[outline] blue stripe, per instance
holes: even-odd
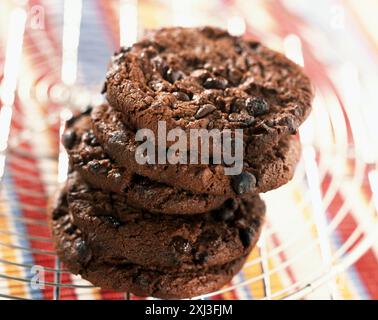
[[[243,292],[247,299],[252,300],[253,298],[253,296],[249,286],[250,285],[249,283],[247,284],[237,288],[235,291],[236,291],[236,293],[239,291]],[[235,278],[241,282],[247,280],[243,271],[240,271]]]
[[[358,294],[362,300],[366,300],[371,299],[371,298],[366,288],[361,279],[359,274],[356,269],[354,265],[351,265],[345,272],[349,277],[353,283],[353,285],[355,288]],[[336,230],[330,235],[330,240],[334,243],[335,247],[340,248],[342,244],[337,230]]]
[[[81,28],[79,49],[78,56],[79,63],[78,64],[79,73],[78,78],[78,82],[86,85],[93,86],[93,85],[100,86],[105,79],[105,76],[110,58],[114,51],[114,48],[111,48],[111,43],[108,38],[109,38],[104,26],[101,22],[103,18],[100,14],[96,1],[83,0]]]

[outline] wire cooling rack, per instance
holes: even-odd
[[[66,155],[58,143],[64,121],[70,116],[72,110],[101,101],[100,89],[110,54],[120,43],[127,45],[135,41],[143,28],[160,26],[161,21],[170,21],[174,24],[194,25],[213,24],[228,28],[234,34],[246,33],[283,52],[297,63],[304,65],[316,88],[313,113],[300,130],[303,154],[293,181],[279,189],[263,195],[267,203],[267,223],[258,244],[243,269],[227,287],[197,299],[316,299],[369,298],[377,289],[378,275],[370,272],[371,282],[363,283],[370,268],[377,268],[374,261],[378,231],[377,207],[378,203],[377,134],[373,119],[377,114],[370,100],[362,100],[370,91],[369,83],[378,83],[368,59],[363,66],[354,64],[353,55],[363,55],[357,47],[351,49],[349,61],[342,61],[337,51],[340,32],[349,32],[338,28],[339,19],[326,35],[303,18],[310,14],[315,20],[318,11],[299,6],[296,13],[285,1],[275,1],[274,5],[259,1],[158,1],[102,1],[59,0],[54,1],[5,1],[0,5],[7,18],[1,21],[0,72],[1,89],[0,132],[0,298],[11,299],[139,299],[127,293],[115,293],[99,289],[65,270],[56,257],[48,228],[47,213],[48,199],[66,176]]]

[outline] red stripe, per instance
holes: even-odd
[[[21,159],[29,163],[27,168],[19,166],[16,156],[9,158],[9,171],[14,174],[13,179],[15,186],[16,193],[21,204],[33,204],[34,200],[29,196],[23,193],[22,194],[17,191],[17,188],[29,189],[35,192],[45,193],[44,187],[41,181],[37,165],[37,160],[33,156],[33,150],[29,143],[25,142],[18,147],[31,156],[28,158]],[[38,65],[38,68],[32,69],[35,73],[39,72],[38,78],[40,78],[47,74],[51,74],[51,70],[45,60],[51,58],[46,56],[38,48],[35,44],[35,41],[31,33],[35,31],[27,27],[25,32],[24,45],[24,49],[30,52],[29,58],[33,65]],[[17,99],[14,108],[14,114],[12,118],[12,133],[15,130],[19,131],[23,129],[22,118],[18,117],[20,112],[22,116],[23,109]],[[40,236],[49,236],[50,232],[46,226],[27,224],[26,228],[29,235]],[[54,257],[40,254],[32,254],[35,263],[47,267],[54,267]],[[37,210],[27,209],[22,209],[22,215],[27,218],[46,220],[46,214]],[[53,250],[51,243],[47,243],[34,241],[30,241],[30,247],[34,249]],[[53,287],[47,287],[43,291],[43,295],[45,299],[52,299]],[[47,208],[47,198],[42,198],[37,201],[40,208]],[[54,281],[52,272],[47,272],[45,281]],[[31,1],[29,6],[40,5],[38,1]],[[28,181],[24,176],[33,177],[34,181]],[[49,25],[47,15],[45,18],[46,27]],[[67,276],[63,274],[62,281],[67,281]],[[66,297],[66,292],[62,291],[62,295]],[[53,45],[56,50],[59,46]],[[69,293],[73,296],[73,291]]]
[[[290,265],[287,265],[284,269],[292,284],[296,283],[296,279],[293,271]],[[275,246],[275,247],[279,247],[282,244],[278,237],[276,233],[274,233],[271,235],[271,239]],[[279,258],[282,263],[288,260],[287,259],[285,252],[282,250],[281,250],[278,255]]]
[[[373,251],[374,250],[368,250],[364,255],[355,265],[356,268],[366,288],[373,299],[378,299],[378,260]],[[290,14],[282,4],[277,1],[275,4],[274,9],[275,13],[280,15],[280,25],[290,26],[291,31],[300,34],[300,27],[304,23],[297,17]],[[357,223],[352,214],[350,212],[341,223],[337,230],[338,233],[344,242],[347,240],[353,230],[357,227]],[[342,202],[342,196],[338,192],[327,211],[330,218],[335,217]],[[304,41],[304,49],[305,57],[311,58],[311,62],[318,65],[317,73],[322,74],[322,64],[316,63],[316,59],[312,55],[310,50]],[[325,74],[323,79],[327,79],[328,84],[332,85],[332,88],[337,92],[334,88],[332,83]],[[349,123],[347,122],[350,136],[351,138],[351,133]],[[345,120],[348,120],[345,114],[344,112]]]
[[[32,64],[38,66],[36,71],[37,75],[35,84],[47,77],[51,79],[55,77],[56,81],[49,83],[50,87],[55,84],[60,82],[60,75],[55,73],[51,73],[51,65],[55,71],[56,61],[61,55],[61,49],[60,40],[55,39],[55,34],[51,31],[52,26],[49,19],[48,13],[46,11],[45,20],[45,26],[44,33],[55,52],[54,56],[47,56],[44,52],[39,50],[36,44],[37,39],[34,38],[33,30],[26,30],[25,38],[26,48],[30,53],[29,57],[32,61]],[[75,290],[71,288],[61,288],[61,299],[75,299],[76,297]],[[58,148],[58,142],[59,124],[55,124],[50,126],[50,136],[56,144]],[[123,294],[119,293],[112,293],[109,291],[105,291],[101,290],[101,296],[105,299],[122,299]],[[43,111],[47,116],[51,110],[60,108],[60,105],[54,105],[50,103],[48,106],[41,106]],[[71,283],[71,279],[69,275],[65,274],[62,277],[62,283]],[[44,292],[45,298],[50,299],[52,296],[52,287]],[[40,205],[43,200],[37,200],[29,198],[22,199],[25,201],[38,201]],[[30,2],[31,6],[36,5],[40,5],[40,1],[34,0]],[[36,216],[39,212],[32,212],[28,211],[27,214],[31,216]],[[37,233],[37,232],[41,233],[41,230],[29,228],[31,232]],[[30,186],[30,182],[22,181],[24,185]],[[39,176],[39,172],[35,173]],[[48,60],[51,64],[47,63]]]
[[[21,205],[21,213],[23,217],[31,219],[38,219],[42,221],[46,221],[46,212],[42,212],[47,209],[47,198],[45,197],[36,199],[30,194],[18,192],[19,188],[27,189],[41,194],[45,194],[45,190],[41,178],[38,166],[38,162],[34,154],[33,147],[27,142],[25,142],[18,147],[27,153],[29,158],[21,158],[28,163],[27,167],[20,166],[17,161],[17,156],[13,156],[9,158],[9,165],[8,169],[13,178],[14,188],[16,194]],[[26,224],[25,227],[29,235],[35,235],[48,237],[50,233],[47,225],[31,224]],[[32,253],[34,264],[46,267],[54,268],[54,260],[53,256],[48,256],[44,254],[36,253]],[[29,241],[30,249],[47,250],[53,250],[52,244],[48,242],[42,242],[33,240]],[[51,299],[53,296],[53,287],[47,287],[41,291],[45,299]],[[45,272],[45,281],[51,282],[54,281],[53,272]],[[64,297],[68,294],[74,296],[74,290],[70,289],[63,289],[62,294]],[[36,208],[22,208],[22,204],[35,205],[39,206]],[[21,107],[17,98],[14,105],[15,110],[22,108]],[[67,283],[69,276],[62,274],[62,281]],[[15,118],[13,116],[12,123],[12,129],[13,131]],[[25,178],[32,178],[30,181]]]

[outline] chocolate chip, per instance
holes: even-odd
[[[87,144],[91,146],[95,146],[99,144],[99,143],[97,139],[93,133],[94,132],[90,130],[90,131],[85,132],[82,137],[82,140]]]
[[[71,149],[73,146],[76,139],[76,133],[72,130],[68,130],[63,134],[62,138],[62,142],[63,146],[67,149]]]
[[[89,106],[86,106],[82,109],[81,110],[82,115],[89,115],[92,111],[93,107],[91,105],[87,105]]]
[[[217,96],[215,99],[215,105],[216,105],[218,109],[224,110],[224,112],[227,112],[227,108],[225,99],[222,97],[221,96]]]
[[[67,212],[63,209],[68,209],[66,208],[61,208],[59,204],[58,204],[56,208],[52,211],[52,216],[53,220],[57,220],[61,217],[65,215]]]
[[[121,223],[116,217],[109,215],[103,215],[99,217],[101,218],[100,219],[106,223],[111,225],[112,227],[117,228],[121,225]]]
[[[172,239],[171,244],[175,250],[177,252],[183,254],[188,254],[191,252],[192,248],[192,247],[189,241],[179,236],[177,236]]]
[[[78,120],[79,116],[78,115],[74,115],[70,117],[66,122],[66,127],[69,128],[67,127],[72,127],[77,120]]]
[[[254,123],[255,120],[253,116],[249,115],[245,110],[243,110],[239,113],[231,113],[228,117],[229,121],[232,122],[238,122],[242,123],[247,126],[248,126]]]
[[[222,208],[222,209],[218,211],[217,216],[218,219],[222,221],[228,221],[233,219],[234,217],[234,211],[228,208]]]
[[[103,94],[107,92],[107,82],[106,80],[103,84],[101,91],[101,94]]]
[[[206,262],[208,259],[208,254],[205,252],[197,252],[195,255],[194,260],[195,258],[196,262],[201,264]]]
[[[125,56],[125,52],[119,51],[121,52],[118,52],[114,53],[114,54],[111,58],[111,62],[114,64],[119,64],[124,57]]]
[[[232,198],[231,198],[227,200],[226,200],[225,204],[223,205],[229,209],[233,210],[234,212],[237,208],[238,210],[239,205],[238,201],[236,199]]]
[[[93,161],[88,162],[88,167],[91,172],[95,174],[103,174],[107,173],[107,168],[104,166],[99,162],[95,160],[91,160]]]
[[[249,247],[251,243],[252,237],[251,231],[248,227],[248,229],[239,229],[239,236],[242,243],[245,248]]]
[[[73,225],[70,223],[64,227],[63,230],[66,234],[71,235],[73,235],[77,229],[77,227]]]
[[[211,78],[207,78],[203,84],[204,87],[208,89],[224,89],[227,87],[228,83],[228,82],[226,79],[222,78],[215,78],[209,77]]]
[[[246,99],[246,107],[249,112],[253,115],[255,116],[259,116],[265,114],[269,111],[269,106],[267,102],[262,98],[258,97],[253,97],[255,98],[250,98]]]
[[[173,92],[173,94],[178,100],[185,101],[189,101],[190,99],[188,95],[183,92],[179,91],[180,92]]]
[[[182,71],[176,70],[174,70],[170,68],[170,69],[167,70],[166,74],[166,78],[169,82],[173,83],[183,78],[185,75]]]
[[[92,254],[91,250],[84,240],[82,239],[77,239],[74,244],[74,248],[78,256],[79,261],[80,263],[85,265],[86,264],[89,262],[92,256]]]
[[[229,35],[227,32],[227,31],[220,29],[207,26],[203,27],[202,27],[200,31],[207,37],[211,39],[215,39],[223,37],[228,37]]]
[[[248,44],[251,49],[256,50],[261,44],[259,42],[253,41],[248,41]]]
[[[125,46],[121,46],[119,50],[119,51],[114,52],[114,55],[117,55],[119,53],[127,53],[131,51],[132,47],[128,46],[127,47]]]
[[[235,193],[239,195],[244,194],[250,192],[254,190],[256,186],[256,179],[254,175],[248,172],[244,172],[239,175],[235,176],[232,177],[232,182]]]
[[[165,61],[159,56],[158,56],[154,58],[153,57],[152,61],[155,66],[156,70],[162,75],[165,75],[169,68],[169,67]]]
[[[197,111],[194,117],[197,119],[203,118],[204,117],[212,113],[217,108],[214,105],[210,104],[206,104],[202,106],[197,110]]]

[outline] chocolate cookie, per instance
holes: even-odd
[[[263,149],[276,145],[283,136],[294,133],[310,112],[313,94],[309,79],[304,75],[301,68],[281,54],[267,48],[257,42],[234,37],[220,29],[210,27],[200,28],[185,28],[175,27],[156,30],[147,34],[144,39],[128,48],[123,48],[115,54],[106,78],[104,91],[110,104],[122,113],[122,119],[132,129],[150,128],[156,133],[158,121],[162,120],[166,122],[168,130],[179,127],[185,130],[196,128],[212,129],[243,128],[247,143],[246,156],[256,157]]]
[[[266,151],[255,158],[244,158],[244,172],[237,176],[224,175],[224,166],[220,165],[166,164],[138,164],[135,159],[135,153],[139,143],[135,141],[135,134],[126,127],[121,120],[121,113],[114,110],[108,105],[104,104],[94,108],[91,114],[94,133],[107,153],[113,158],[118,165],[127,168],[128,172],[133,172],[159,182],[196,193],[202,193],[232,197],[242,194],[255,194],[272,190],[286,183],[292,178],[296,164],[300,156],[300,145],[295,136],[285,136],[271,149]]]
[[[88,235],[74,224],[70,215],[66,198],[66,189],[64,189],[56,199],[51,211],[51,225],[57,253],[64,265],[72,272],[80,275],[95,285],[105,289],[130,292],[142,296],[152,296],[162,298],[187,298],[211,292],[219,289],[230,281],[235,274],[240,270],[246,258],[246,254],[236,259],[220,265],[206,266],[195,265],[190,269],[165,267],[158,269],[139,265],[124,259],[105,259],[101,251],[98,257],[95,247],[91,246],[96,239],[96,235],[92,233],[93,239],[88,240]],[[118,233],[113,228],[111,233]],[[246,241],[254,241],[258,239],[250,239]]]
[[[60,245],[59,253],[63,262],[68,266],[73,273],[79,274],[85,279],[95,285],[105,289],[123,292],[129,292],[139,296],[150,296],[163,299],[186,299],[213,292],[220,289],[231,281],[231,280],[241,269],[246,260],[245,256],[226,264],[212,267],[205,269],[182,272],[153,270],[133,264],[114,265],[92,261],[87,264],[85,268],[80,268],[76,273],[74,268],[76,265],[75,256],[70,256],[71,252],[68,247],[73,245],[72,241],[59,237]]]
[[[103,262],[119,264],[126,263],[133,263],[151,268],[195,269],[227,263],[248,253],[253,247],[258,238],[265,213],[265,206],[262,200],[256,195],[248,200],[229,200],[219,209],[199,215],[173,215],[153,214],[130,207],[124,194],[108,193],[91,188],[82,181],[77,173],[69,175],[67,193],[68,205],[73,224],[77,226],[83,233],[88,248],[98,257],[98,262]]]
[[[122,192],[129,205],[147,210],[151,212],[155,212],[169,214],[193,214],[206,212],[219,207],[228,199],[224,196],[220,196],[204,194],[195,194],[184,190],[180,190],[170,186],[150,180],[147,178],[136,174],[116,165],[108,156],[104,151],[92,131],[90,117],[85,113],[77,115],[68,122],[67,126],[62,138],[62,141],[68,152],[70,157],[71,166],[75,171],[79,172],[82,177],[92,185],[105,191]]]

